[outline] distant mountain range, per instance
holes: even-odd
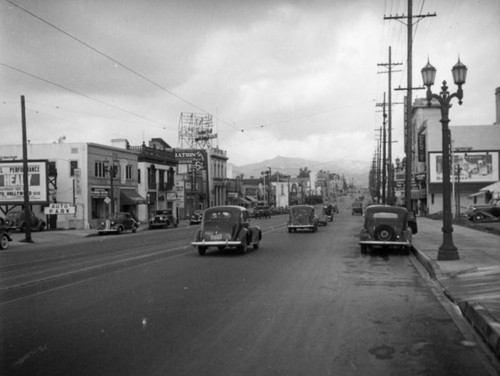
[[[262,172],[270,168],[273,175],[277,170],[283,174],[292,176],[293,177],[298,175],[300,169],[306,167],[312,171],[312,177],[320,170],[328,171],[344,176],[348,183],[354,182],[354,186],[360,186],[365,187],[368,183],[368,178],[371,162],[346,160],[339,160],[324,162],[313,161],[301,158],[293,158],[278,156],[274,158],[256,163],[239,166],[228,163],[228,169],[232,171],[232,177],[243,174],[244,178],[260,177]]]

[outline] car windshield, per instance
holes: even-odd
[[[206,215],[205,214],[205,219],[207,220],[220,221],[227,221],[233,217],[232,213],[228,211],[222,210],[220,211],[212,211]]]
[[[397,213],[383,212],[378,212],[373,214],[373,218],[377,218],[392,219],[396,219],[398,218],[398,214]]]
[[[309,208],[293,208],[292,210],[292,214],[298,216],[306,216],[310,214],[311,213],[311,209]]]

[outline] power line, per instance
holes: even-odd
[[[60,88],[70,92],[81,96],[99,103],[118,110],[132,115],[147,121],[158,124],[162,126],[166,126],[163,123],[153,120],[147,118],[143,116],[130,111],[108,103],[101,100],[80,92],[74,90],[66,87],[62,85],[51,81],[20,69],[4,63],[0,61],[0,65],[28,76]]]
[[[148,82],[158,88],[166,92],[187,104],[205,113],[209,114],[210,112],[202,108],[180,96],[170,90],[159,84],[142,74],[124,64],[89,44],[66,31],[51,23],[41,17],[30,11],[9,0],[5,0],[10,4],[21,10],[65,35],[81,44],[116,64],[126,70]],[[215,117],[223,123],[235,129],[231,124],[217,117]]]

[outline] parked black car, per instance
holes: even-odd
[[[101,235],[108,233],[112,233],[119,234],[124,231],[128,230],[134,233],[138,230],[139,224],[133,217],[130,213],[126,212],[118,212],[109,214],[106,218],[100,220],[98,224],[98,234]]]
[[[5,221],[7,226],[13,229],[17,230],[21,232],[25,232],[26,227],[27,223],[25,217],[25,213],[23,209],[19,211],[12,211],[7,213]],[[30,222],[32,231],[44,231],[47,225],[45,221],[34,214],[34,213],[30,212]]]
[[[13,241],[10,235],[10,226],[6,224],[6,221],[2,218],[0,218],[0,250],[2,250],[7,249],[9,245],[9,241]]]
[[[475,222],[500,221],[500,198],[493,198],[487,204],[479,205],[470,205],[467,211],[467,215],[468,219]]]

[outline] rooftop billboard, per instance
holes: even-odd
[[[23,176],[24,170],[22,161],[0,161],[0,205],[15,205],[24,204],[24,180]],[[28,162],[28,192],[30,204],[44,204],[48,203],[48,178],[47,173],[48,169],[46,160],[32,160]]]
[[[485,151],[469,152],[453,152],[453,159],[454,171],[449,172],[453,175],[460,173],[460,183],[483,183],[499,181],[500,176],[499,171],[499,151]],[[443,179],[442,168],[442,153],[438,152],[429,152],[429,177],[430,183],[442,183]]]

